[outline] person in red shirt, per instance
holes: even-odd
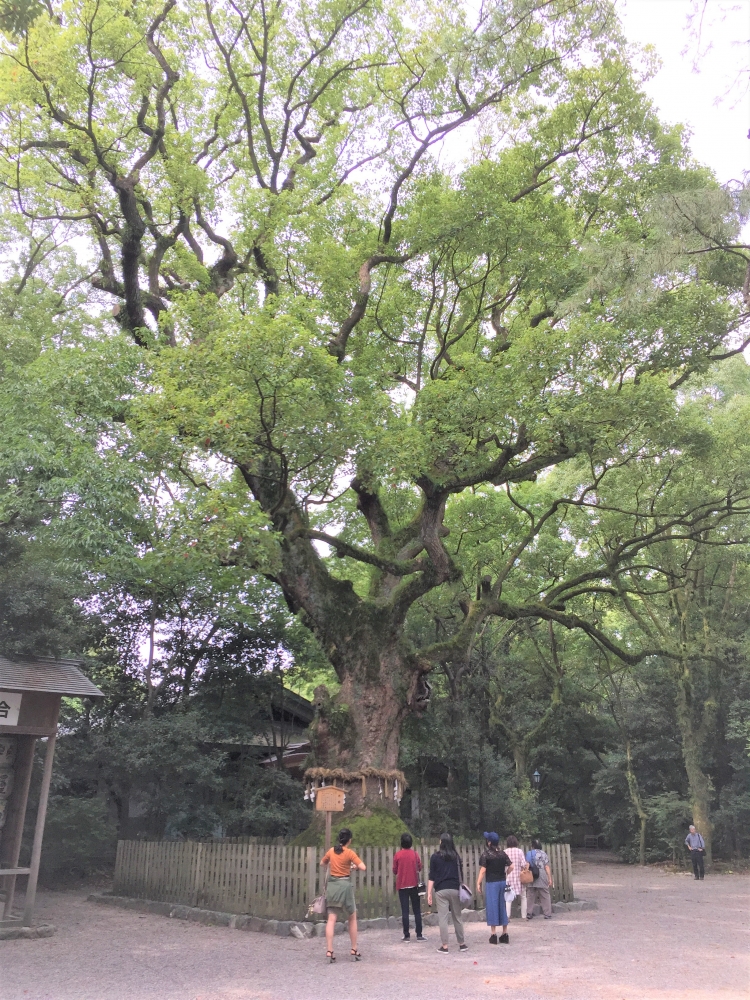
[[[414,911],[416,935],[416,941],[423,941],[421,909],[419,890],[420,879],[419,874],[422,868],[422,863],[418,853],[412,849],[413,840],[409,832],[401,835],[401,848],[393,857],[393,872],[396,876],[396,887],[398,891],[402,913],[403,939],[404,943],[410,941],[410,929],[409,925],[410,913],[410,900]]]

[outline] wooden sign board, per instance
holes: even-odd
[[[23,697],[21,693],[13,692],[0,691],[0,724],[11,727],[17,727]]]
[[[316,811],[334,812],[342,812],[344,809],[344,800],[345,794],[343,789],[332,786],[327,786],[317,789],[315,800],[315,807]]]
[[[7,735],[31,735],[39,737],[50,736],[56,732],[61,696],[55,693],[41,692],[15,692],[4,688],[0,693],[0,737]]]

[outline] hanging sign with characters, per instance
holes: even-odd
[[[0,691],[0,726],[17,726],[22,699],[22,693],[6,692]]]
[[[343,789],[332,786],[325,786],[317,789],[315,801],[315,807],[316,811],[339,812],[344,810],[345,802],[345,794]]]

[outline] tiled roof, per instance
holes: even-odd
[[[82,661],[69,659],[55,659],[47,657],[21,658],[12,661],[0,656],[0,689],[20,691],[33,691],[51,693],[75,697],[104,697],[103,693],[79,670]]]

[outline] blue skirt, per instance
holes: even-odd
[[[485,882],[486,919],[487,926],[506,926],[509,922],[507,917],[504,892],[505,894],[506,880],[496,882]]]

